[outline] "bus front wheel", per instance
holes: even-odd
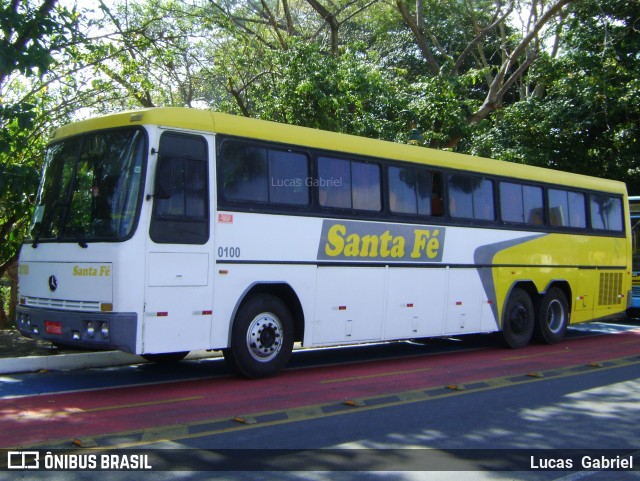
[[[509,347],[514,348],[521,348],[527,345],[530,341],[532,337],[535,323],[534,308],[531,298],[525,290],[516,287],[511,293],[509,297],[504,311],[502,331],[504,340]]]
[[[563,291],[556,287],[551,287],[542,298],[539,303],[537,311],[537,318],[534,333],[536,340],[548,344],[554,344],[560,341],[564,336],[568,327],[570,314],[567,299]]]
[[[240,307],[234,321],[231,338],[230,348],[224,351],[224,357],[228,364],[238,373],[249,378],[261,378],[273,375],[285,367],[292,353],[294,332],[292,315],[286,305],[277,297],[267,294],[260,294],[251,298]]]

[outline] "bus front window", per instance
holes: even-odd
[[[137,212],[141,201],[145,137],[142,131],[134,129],[93,133],[64,140],[49,146],[30,234],[35,243],[42,241],[78,242],[82,245],[92,241],[113,241],[125,239],[132,234]]]

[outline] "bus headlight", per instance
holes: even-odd
[[[101,323],[100,331],[101,333],[104,338],[108,338],[109,336],[109,323],[105,321]]]
[[[88,321],[86,325],[86,332],[89,337],[94,337],[95,333],[95,327],[93,321]]]
[[[20,313],[18,317],[18,321],[20,325],[23,329],[29,329],[31,324],[29,315],[25,313]]]

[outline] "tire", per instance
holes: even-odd
[[[292,315],[286,305],[277,297],[267,294],[261,294],[251,298],[242,305],[236,315],[232,329],[230,348],[223,351],[224,357],[229,366],[242,376],[255,379],[271,376],[277,373],[287,365],[293,349],[294,327]]]
[[[189,354],[189,350],[184,352],[165,353],[151,354],[145,354],[141,355],[144,359],[150,362],[167,364],[172,363],[178,362],[185,358]]]
[[[556,287],[551,287],[541,299],[537,308],[537,313],[534,334],[536,340],[548,344],[555,344],[564,338],[569,323],[570,313],[567,299],[563,291]]]
[[[502,332],[504,340],[508,347],[515,349],[525,347],[530,341],[533,334],[535,321],[534,306],[529,294],[521,288],[515,288],[511,293],[505,306],[502,324]]]

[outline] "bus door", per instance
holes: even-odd
[[[147,270],[143,332],[143,353],[179,352],[207,348],[209,343],[212,315],[212,301],[213,241],[210,230],[210,181],[208,156],[214,150],[203,136],[166,131],[161,134],[158,150],[153,202],[146,259]]]

